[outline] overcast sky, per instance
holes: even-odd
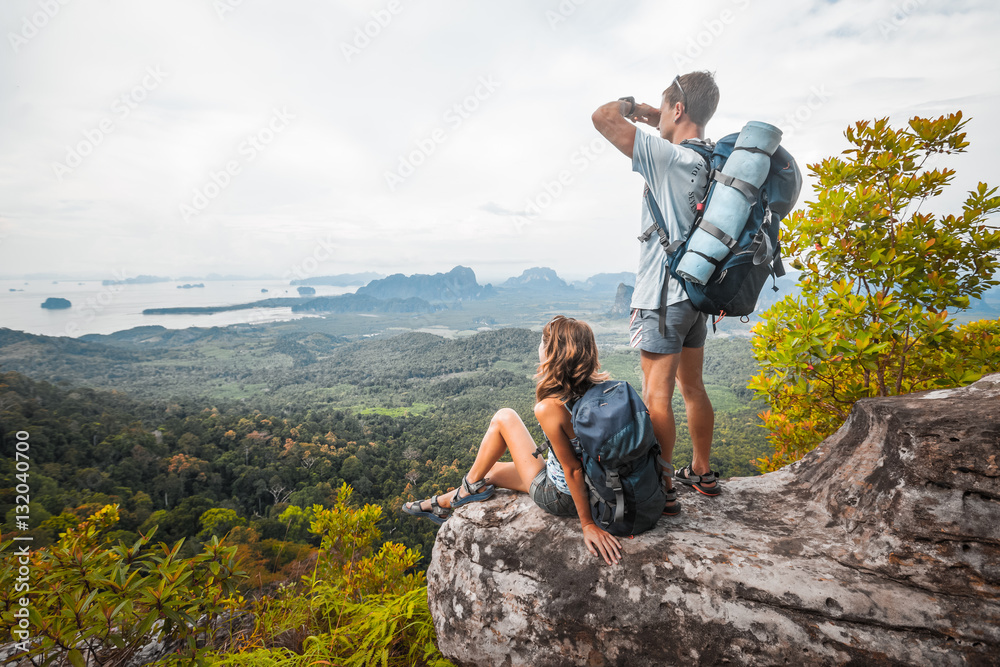
[[[969,117],[970,152],[953,160],[960,192],[983,180],[999,185],[996,155],[1000,154],[1000,11],[995,0],[800,1],[730,0],[679,3],[660,0],[507,0],[503,2],[195,0],[3,0],[0,12],[0,277],[47,273],[99,279],[127,275],[323,275],[360,271],[433,273],[470,265],[482,282],[502,280],[533,266],[550,266],[566,279],[635,268],[642,182],[627,160],[599,138],[589,116],[600,104],[627,94],[654,104],[677,72],[714,70],[722,94],[719,109],[706,134],[717,139],[752,119],[775,123],[785,131],[783,144],[804,166],[847,148],[842,132],[854,120],[888,116],[899,124],[915,114],[935,116],[960,109]]]

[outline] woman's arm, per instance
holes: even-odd
[[[585,474],[581,461],[574,451],[570,440],[573,434],[569,411],[556,398],[546,398],[535,405],[535,414],[552,447],[563,469],[580,520],[585,543],[589,551],[596,556],[601,556],[610,565],[618,562],[621,557],[620,549],[621,545],[617,538],[599,527],[592,518],[589,503],[589,492],[586,485]]]

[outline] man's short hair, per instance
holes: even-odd
[[[683,101],[685,110],[692,122],[703,128],[713,116],[717,108],[720,94],[712,73],[705,71],[697,71],[681,75],[674,80],[664,93],[671,106]],[[679,79],[680,88],[677,84]]]

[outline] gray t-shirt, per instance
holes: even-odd
[[[670,240],[682,238],[690,231],[695,217],[696,207],[704,193],[707,183],[707,168],[701,156],[694,149],[673,144],[665,139],[637,129],[633,149],[633,170],[644,177],[663,216]],[[632,309],[656,309],[660,307],[664,278],[668,279],[666,304],[670,305],[689,299],[681,283],[669,276],[666,267],[666,254],[661,246],[658,234],[654,233],[646,242],[641,243],[639,262],[631,305]],[[643,200],[640,232],[644,232],[655,223],[648,206]]]

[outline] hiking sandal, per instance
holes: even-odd
[[[675,516],[680,514],[681,510],[681,505],[677,499],[677,492],[675,488],[671,488],[665,491],[665,505],[661,515],[666,516]]]
[[[486,500],[494,494],[495,490],[495,486],[491,485],[487,485],[485,478],[474,483],[469,483],[466,475],[463,479],[460,488],[453,497],[451,503],[451,508],[458,508],[468,503]],[[464,491],[466,495],[459,495]]]
[[[665,497],[665,504],[661,515],[668,516],[675,516],[680,514],[681,506],[677,499],[677,494],[676,489],[671,485],[668,489],[667,484],[673,477],[675,472],[671,463],[658,456],[657,458],[661,468],[661,487]]]
[[[700,475],[694,473],[690,465],[688,465],[675,472],[675,479],[691,487],[704,495],[712,497],[717,496],[722,492],[718,481],[718,473],[715,471],[710,471],[706,474]],[[705,485],[715,483],[713,487]]]
[[[430,499],[431,507],[430,511],[420,509],[424,501],[412,501],[403,505],[401,511],[412,516],[424,518],[428,518],[438,525],[442,525],[450,517],[450,511],[438,504],[438,496],[436,495]]]

